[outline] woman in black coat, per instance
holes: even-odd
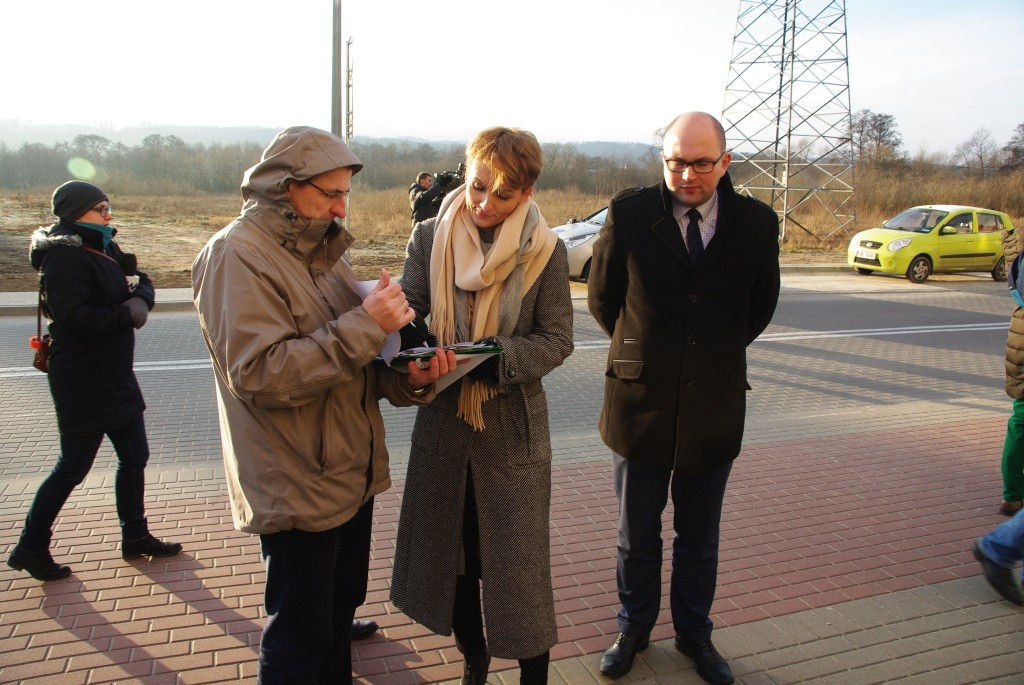
[[[111,440],[118,458],[115,486],[116,507],[122,530],[122,558],[131,559],[141,556],[170,556],[181,552],[181,544],[161,542],[149,533],[144,508],[144,470],[149,454],[143,415],[145,404],[133,370],[134,330],[144,325],[154,301],[154,288],[146,275],[136,271],[134,255],[124,254],[113,240],[110,201],[101,189],[84,181],[71,181],[58,187],[52,197],[53,211],[60,221],[49,228],[40,228],[31,236],[30,261],[39,273],[51,340],[48,378],[60,433],[60,454],[54,468],[40,486],[30,508],[19,540],[7,564],[42,581],[64,578],[72,572],[69,567],[56,564],[49,551],[52,526],[73,489],[83,481],[90,470],[105,434]]]

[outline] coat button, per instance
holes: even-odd
[[[688,336],[686,341],[687,345],[691,345],[691,346],[696,344],[696,339],[692,336]]]
[[[688,302],[693,303],[697,302],[698,298],[696,294],[690,294],[688,297]]]
[[[515,378],[516,376],[516,372],[514,369],[510,369],[507,373],[508,378]]]

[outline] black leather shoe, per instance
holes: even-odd
[[[638,636],[619,632],[611,647],[604,652],[600,664],[600,673],[611,678],[618,678],[626,674],[631,670],[636,654],[645,650],[649,644],[649,635]]]
[[[67,577],[71,572],[70,567],[56,564],[48,550],[40,552],[28,552],[16,545],[7,562],[8,566],[18,571],[25,570],[36,580],[45,581],[57,580]]]
[[[488,651],[483,654],[473,656],[467,655],[465,658],[464,673],[460,682],[463,685],[485,685],[489,670],[489,665],[491,661],[491,656]]]
[[[710,639],[692,641],[676,636],[675,643],[677,650],[690,658],[695,662],[698,675],[706,681],[715,685],[729,685],[734,682],[734,678],[726,661],[716,650]]]
[[[972,551],[975,558],[981,565],[986,579],[993,588],[1005,599],[1019,606],[1024,606],[1024,596],[1012,570],[997,564],[987,557],[976,540]]]
[[[151,534],[147,534],[144,538],[134,541],[122,540],[122,559],[131,560],[142,556],[159,557],[175,556],[182,551],[182,545],[178,543],[168,543],[160,541]]]
[[[367,639],[377,631],[379,627],[377,622],[372,620],[353,619],[351,629],[351,640],[355,641]]]

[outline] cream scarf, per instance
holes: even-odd
[[[446,203],[437,219],[430,260],[431,326],[441,345],[477,340],[496,335],[511,336],[519,316],[522,298],[539,277],[553,252],[558,238],[549,228],[532,197],[518,206],[497,229],[490,250],[485,253],[478,229],[473,223],[466,207],[465,186]],[[496,394],[495,387],[463,377],[456,414],[478,431],[485,429],[481,405]]]

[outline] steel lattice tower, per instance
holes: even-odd
[[[823,242],[853,224],[853,149],[850,137],[851,120],[845,0],[740,0],[722,119],[733,161],[730,172],[738,191],[756,197],[770,204],[780,216],[780,237],[784,239],[790,223]]]

